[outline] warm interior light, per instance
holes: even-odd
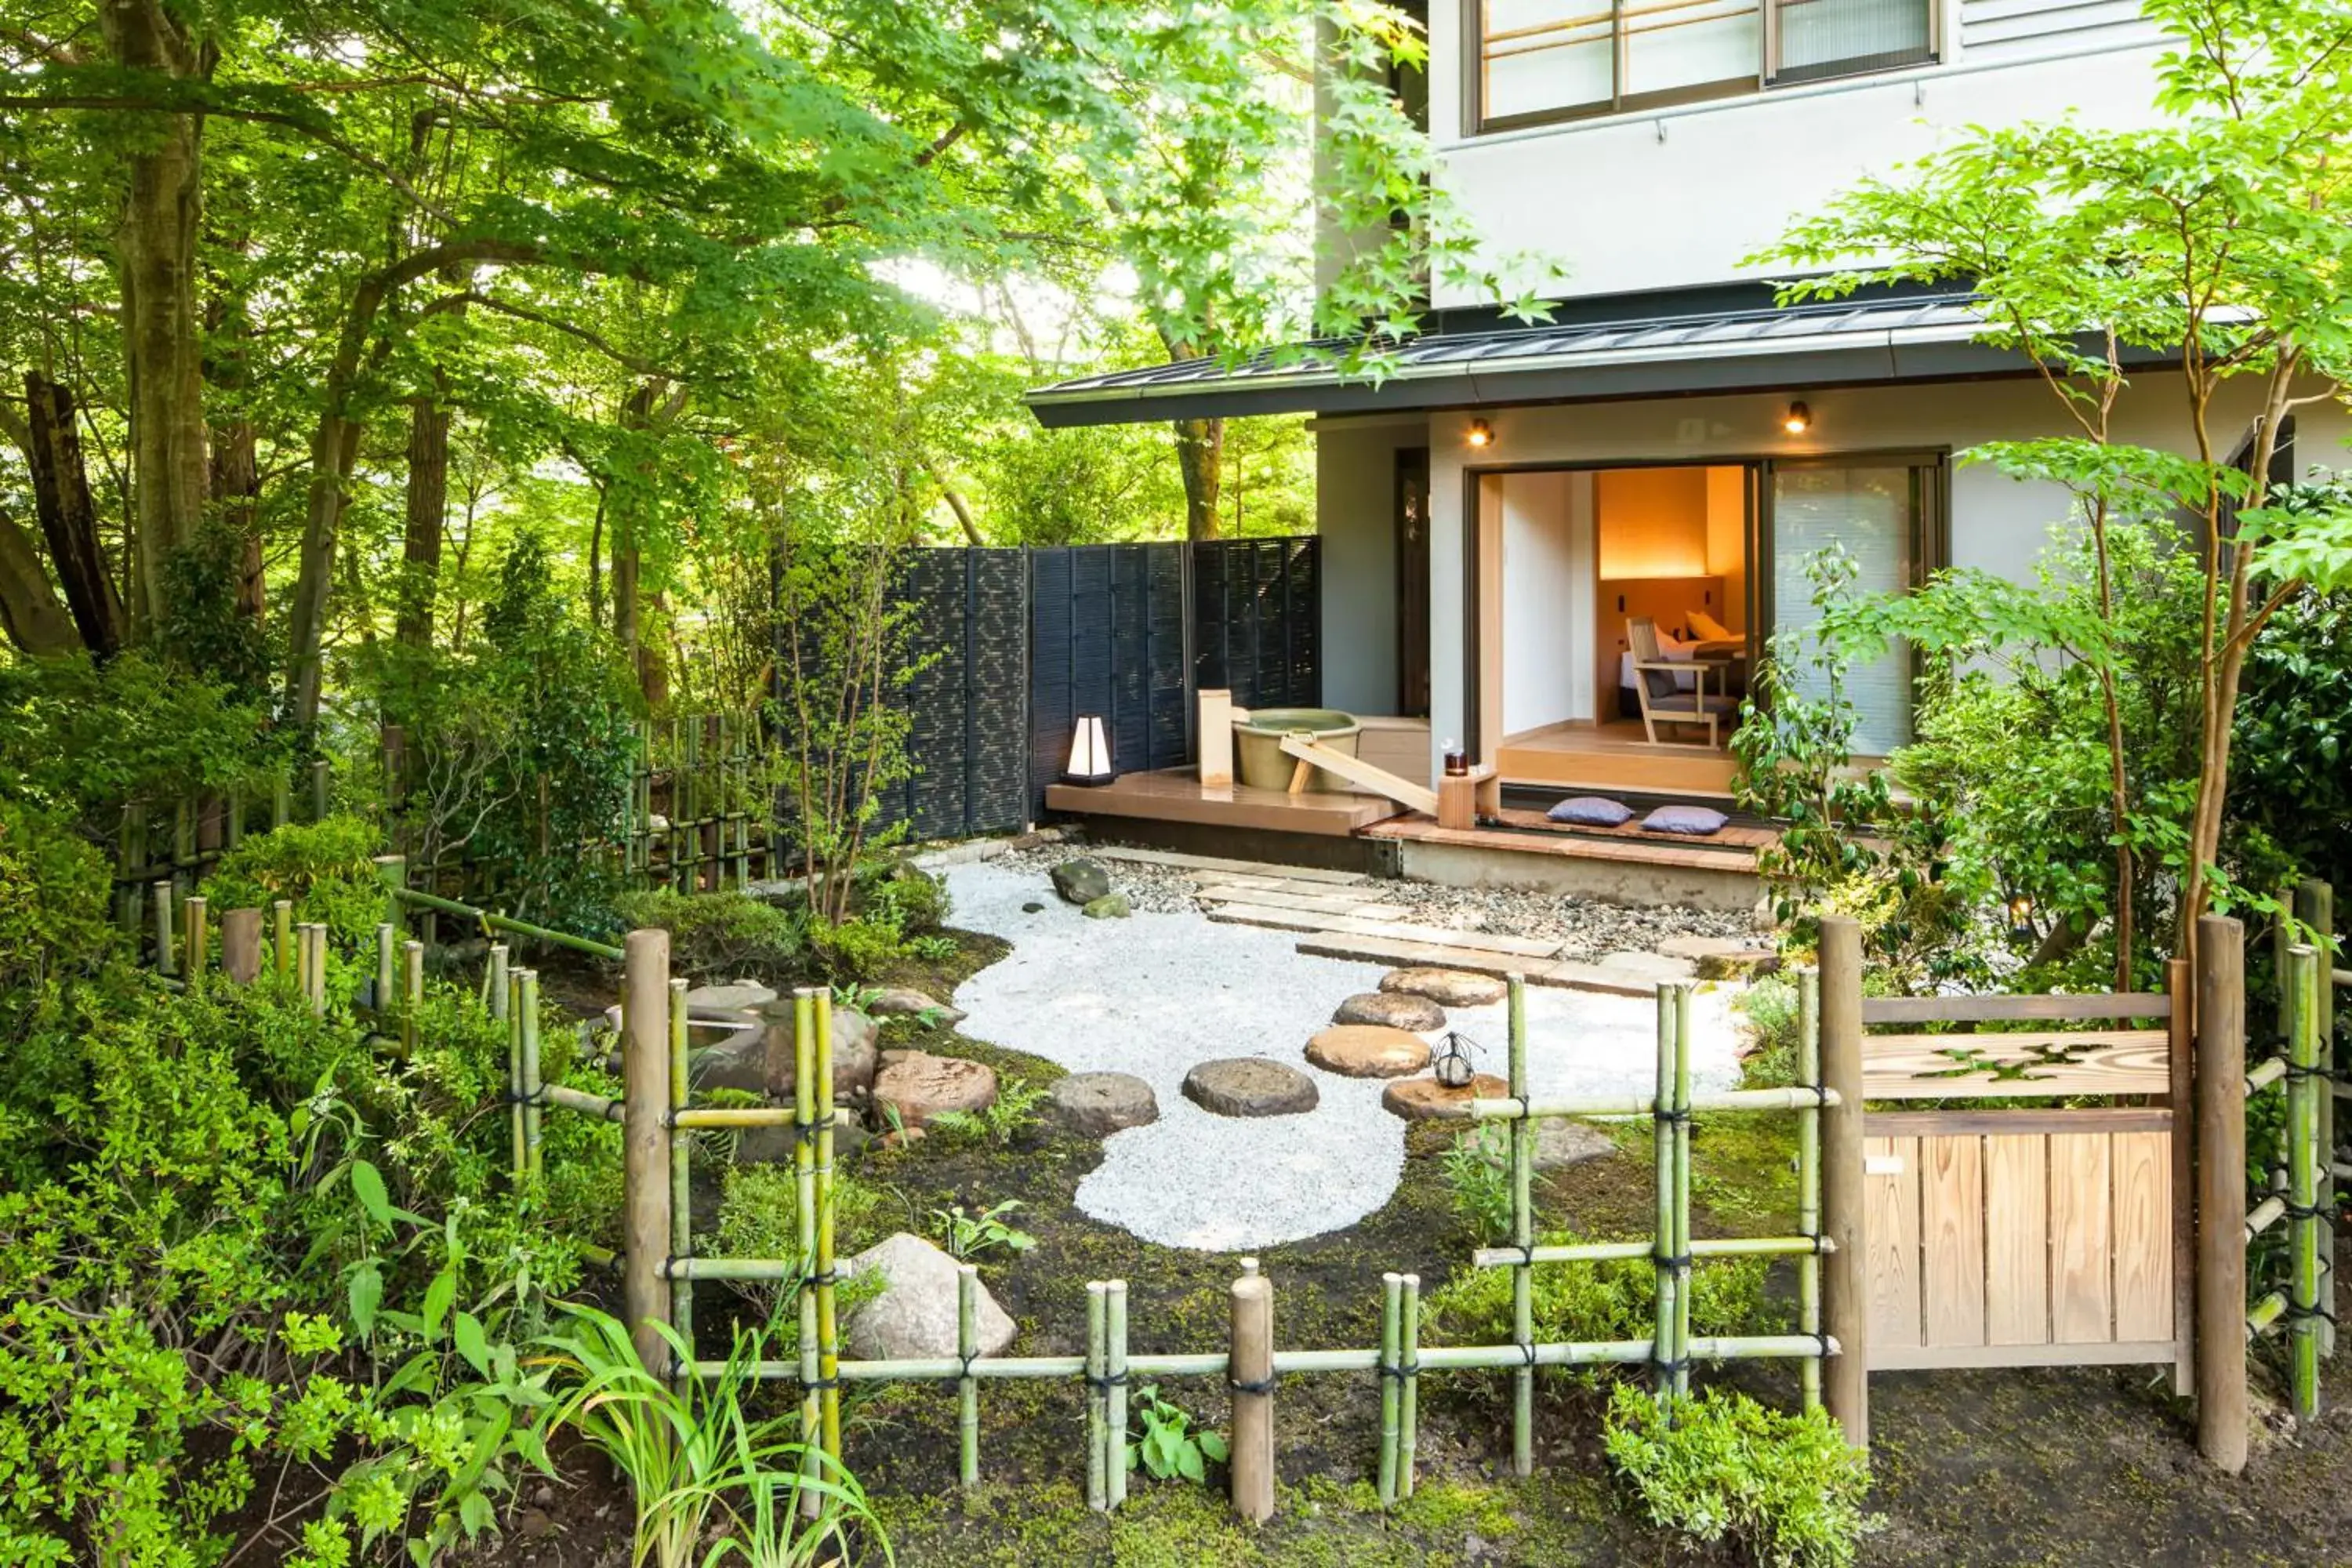
[[[1809,429],[1811,420],[1809,406],[1802,401],[1792,401],[1783,420],[1784,430],[1790,435],[1801,435]]]
[[[1474,418],[1469,423],[1466,438],[1470,447],[1481,448],[1490,446],[1495,438],[1490,422],[1483,418]]]
[[[1111,782],[1115,773],[1103,719],[1094,715],[1082,715],[1076,721],[1066,775],[1066,781],[1077,784],[1098,785]]]

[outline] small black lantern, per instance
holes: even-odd
[[[1479,1049],[1475,1043],[1457,1032],[1448,1030],[1439,1044],[1433,1058],[1433,1072],[1437,1081],[1445,1088],[1457,1089],[1468,1087],[1475,1077],[1474,1053]]]

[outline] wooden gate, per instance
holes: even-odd
[[[2186,1018],[2176,1019],[2171,994],[2082,996],[1866,998],[1860,1003],[1864,1026],[2101,1022],[2105,1029],[2033,1032],[1864,1034],[1863,1082],[1867,1101],[2060,1100],[2089,1105],[1873,1110],[1864,1117],[1863,1197],[1867,1255],[1868,1366],[1874,1370],[2105,1363],[2169,1363],[2184,1394],[2190,1375],[2191,1274]]]

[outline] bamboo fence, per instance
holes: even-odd
[[[1422,1374],[1430,1371],[1502,1370],[1513,1374],[1515,1468],[1531,1472],[1534,1373],[1539,1366],[1648,1365],[1661,1397],[1684,1391],[1692,1363],[1790,1358],[1815,1369],[1840,1346],[1820,1325],[1818,1263],[1833,1249],[1821,1219],[1859,1201],[1859,1181],[1838,1181],[1818,1157],[1820,1113],[1841,1100],[1820,1080],[1817,1044],[1802,1057],[1813,1076],[1794,1089],[1693,1094],[1690,1068],[1692,986],[1660,987],[1657,1080],[1651,1095],[1540,1101],[1529,1092],[1524,979],[1510,979],[1510,1095],[1470,1103],[1468,1119],[1508,1125],[1514,1242],[1474,1254],[1474,1267],[1513,1268],[1513,1335],[1507,1344],[1423,1346],[1418,1277],[1391,1272],[1381,1279],[1381,1343],[1361,1349],[1274,1349],[1270,1335],[1274,1288],[1255,1259],[1241,1259],[1227,1345],[1197,1352],[1132,1354],[1125,1280],[1090,1281],[1083,1355],[982,1356],[977,1344],[975,1270],[959,1268],[958,1352],[932,1359],[843,1359],[834,1245],[834,1128],[829,990],[806,987],[794,992],[794,1102],[789,1106],[709,1108],[689,1102],[683,984],[669,980],[667,933],[640,931],[629,939],[624,1008],[624,1098],[617,1101],[541,1082],[531,1042],[527,971],[509,973],[517,1178],[536,1173],[534,1119],[548,1105],[626,1125],[625,1292],[648,1362],[676,1380],[717,1376],[726,1363],[703,1359],[679,1365],[650,1324],[666,1319],[692,1344],[695,1286],[703,1281],[767,1281],[797,1287],[798,1357],[753,1363],[753,1378],[798,1384],[810,1465],[841,1458],[840,1390],[847,1384],[944,1381],[957,1386],[960,1482],[980,1481],[980,1384],[995,1379],[1082,1379],[1086,1392],[1086,1469],[1089,1506],[1112,1510],[1126,1494],[1127,1390],[1135,1379],[1224,1378],[1233,1403],[1232,1489],[1237,1511],[1261,1521],[1273,1512],[1273,1408],[1278,1380],[1292,1375],[1375,1375],[1381,1386],[1380,1496],[1388,1504],[1412,1494]],[[1549,1117],[1650,1115],[1657,1132],[1657,1234],[1647,1240],[1538,1247],[1533,1240],[1533,1129]],[[792,1127],[801,1230],[798,1259],[705,1257],[693,1253],[688,1175],[696,1131]],[[1696,1239],[1691,1235],[1690,1126],[1696,1113],[1789,1112],[1798,1117],[1801,1233],[1794,1237]],[[1649,1338],[1604,1342],[1542,1342],[1535,1334],[1530,1296],[1533,1268],[1647,1257],[1655,1273],[1658,1308]],[[1690,1327],[1690,1280],[1695,1259],[1732,1256],[1795,1257],[1801,1269],[1801,1332],[1695,1337]],[[1819,1399],[1817,1375],[1803,1383],[1807,1402]]]

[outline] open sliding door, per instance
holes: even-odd
[[[1864,595],[1904,592],[1916,585],[1943,561],[1945,462],[1941,454],[1897,454],[1768,461],[1761,466],[1758,513],[1758,567],[1750,580],[1755,606],[1750,626],[1773,632],[1802,630],[1820,619],[1808,567],[1812,559],[1832,545],[1842,548],[1858,567],[1852,591]],[[1912,740],[1912,664],[1907,648],[1895,647],[1873,664],[1847,671],[1845,690],[1860,714],[1854,748],[1859,754],[1882,755]],[[1797,691],[1820,697],[1822,681],[1812,671],[1792,671]]]

